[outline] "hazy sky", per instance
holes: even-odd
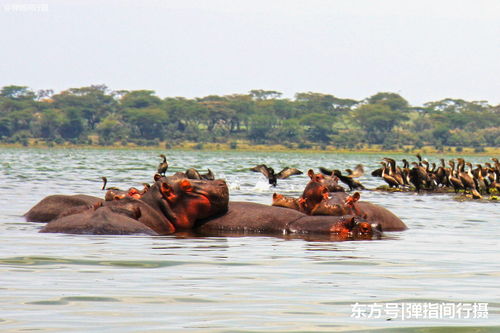
[[[212,94],[246,93],[253,89],[276,90],[291,98],[298,92],[310,91],[331,94],[343,98],[361,99],[382,91],[398,92],[413,105],[449,97],[470,100],[485,100],[495,105],[500,103],[500,0],[199,0],[132,1],[62,0],[0,0],[0,86],[13,84],[29,86],[34,89],[52,89],[56,91],[95,84],[105,84],[111,89],[152,89],[161,97],[173,96],[200,97]]]

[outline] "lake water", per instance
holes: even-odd
[[[499,202],[456,202],[451,194],[384,193],[364,190],[361,198],[385,206],[400,217],[409,227],[408,231],[385,234],[380,240],[334,242],[259,236],[248,237],[112,236],[40,234],[41,224],[25,222],[21,215],[47,195],[81,193],[103,197],[100,176],[108,176],[110,186],[126,188],[151,181],[163,151],[59,149],[4,149],[0,150],[0,187],[0,332],[36,331],[41,332],[283,332],[356,331],[379,329],[410,332],[498,332],[500,328],[500,235]],[[383,185],[383,181],[370,175],[384,155],[376,154],[191,152],[167,151],[171,173],[192,167],[202,170],[209,168],[220,178],[227,179],[232,199],[270,204],[273,191],[298,197],[308,180],[305,174],[278,182],[277,188],[270,188],[263,176],[247,169],[263,162],[279,170],[286,165],[304,170],[321,166],[344,170],[362,162],[367,172],[360,180],[368,189]],[[465,157],[472,162],[487,162],[489,157]],[[399,161],[405,157],[413,161],[415,156],[391,155]],[[433,162],[439,157],[427,156]]]

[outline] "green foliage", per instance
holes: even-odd
[[[384,92],[380,92],[372,96],[367,99],[368,104],[376,104],[383,105],[388,107],[394,111],[406,111],[409,109],[409,105],[407,101],[397,93]]]
[[[483,101],[467,101],[459,99],[445,99],[427,103],[422,107],[413,107],[397,93],[381,92],[360,101],[338,98],[333,95],[311,92],[297,93],[293,99],[283,98],[280,92],[272,90],[253,90],[248,93],[222,96],[214,95],[198,98],[169,97],[161,99],[152,90],[110,91],[105,85],[95,85],[79,88],[71,88],[58,93],[48,90],[33,91],[27,87],[12,85],[0,88],[0,141],[25,144],[32,140],[46,141],[48,145],[67,142],[78,144],[91,142],[88,138],[97,136],[99,145],[107,145],[129,143],[143,146],[158,145],[163,141],[168,148],[180,141],[196,141],[198,149],[203,149],[203,143],[211,142],[216,143],[229,142],[232,149],[237,149],[237,140],[247,140],[261,144],[282,144],[288,147],[310,148],[314,146],[326,149],[328,145],[349,149],[358,149],[362,146],[376,144],[386,149],[405,150],[404,146],[413,145],[415,149],[421,149],[426,145],[431,145],[442,151],[447,144],[458,148],[473,147],[479,150],[487,146],[500,146],[500,106],[491,106]]]
[[[126,139],[128,135],[129,130],[124,124],[122,120],[116,115],[110,115],[105,118],[98,124],[96,128],[96,132],[99,136],[99,145],[111,145],[115,142]]]
[[[332,127],[334,120],[334,118],[325,114],[315,113],[311,113],[306,115],[301,118],[301,124],[307,126],[305,131],[307,139],[313,142],[325,143],[329,143],[330,139],[330,135],[334,134]]]
[[[389,134],[394,127],[403,121],[408,119],[408,117],[396,110],[391,109],[389,106],[382,104],[364,104],[357,108],[353,113],[353,121],[366,131],[366,138],[369,143],[378,144],[385,142],[385,137]]]
[[[257,115],[252,118],[250,125],[250,130],[248,136],[250,140],[256,143],[265,143],[269,137],[271,132],[273,128],[273,124],[274,120],[272,116],[266,115]]]

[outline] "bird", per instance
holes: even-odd
[[[388,166],[386,161],[383,161],[379,163],[381,163],[383,167],[382,170],[382,174],[381,176],[384,180],[389,186],[391,188],[395,187],[397,188],[401,185],[397,179],[392,175],[390,173],[386,173],[386,170],[390,170],[390,167]]]
[[[319,169],[323,174],[338,177],[340,181],[349,186],[350,191],[357,189],[366,189],[358,180],[354,179],[360,177],[364,175],[364,169],[362,163],[355,166],[354,170],[346,169],[347,175],[342,175],[341,170],[331,170],[321,167]]]
[[[396,162],[395,160],[391,158],[386,157],[382,159],[387,162],[388,166],[388,175],[392,177],[397,183],[396,187],[402,186],[405,185],[404,179],[402,171],[400,167],[396,167]]]
[[[163,176],[164,176],[168,168],[168,163],[164,154],[161,154],[158,156],[163,158],[163,160],[158,166],[157,173]]]
[[[458,168],[459,172],[458,174],[459,178],[462,182],[464,187],[464,192],[466,192],[469,188],[471,195],[473,190],[476,190],[476,188],[473,177],[472,172],[472,166],[470,162],[464,162],[466,161],[462,158],[457,158],[458,162]],[[469,168],[467,172],[465,172],[465,166],[466,164]]]
[[[419,163],[415,162],[410,163],[414,167],[412,167],[409,172],[409,177],[410,183],[414,185],[417,193],[419,193],[421,189],[423,189],[428,183],[428,177],[427,172],[423,165],[420,161],[421,161],[419,157]]]
[[[295,168],[286,167],[276,174],[273,168],[269,167],[265,164],[261,164],[254,167],[250,168],[250,170],[256,172],[260,172],[269,180],[269,184],[276,188],[277,184],[277,179],[285,179],[293,175],[298,175],[303,173],[303,172]]]
[[[209,171],[207,173],[203,174],[199,173],[199,171],[193,168],[190,168],[186,170],[185,174],[188,179],[208,180],[213,180],[215,179],[215,175],[213,173],[210,169],[206,169]]]
[[[458,175],[458,170],[459,169],[455,170],[455,164],[454,160],[451,160],[447,162],[450,166],[451,167],[445,170],[447,170],[447,174],[448,182],[454,189],[455,193],[458,193],[459,190],[463,190],[464,186]]]
[[[107,185],[108,180],[107,177],[103,176],[101,178],[103,182],[103,185],[101,189],[104,190],[120,190],[119,188],[115,187],[106,187]]]

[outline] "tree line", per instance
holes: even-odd
[[[399,93],[381,92],[361,100],[338,98],[333,95],[313,92],[296,93],[293,99],[284,98],[280,92],[268,90],[251,90],[248,94],[214,95],[198,98],[171,97],[159,98],[153,90],[125,90],[113,91],[102,85],[68,89],[57,93],[51,90],[33,90],[25,86],[9,85],[0,90],[0,141],[6,143],[20,143],[27,146],[31,141],[43,141],[49,144],[62,143],[111,145],[118,144],[157,145],[165,143],[168,148],[184,141],[203,143],[229,143],[234,149],[240,139],[259,144],[283,144],[291,148],[301,148],[334,146],[338,148],[358,149],[372,145],[381,145],[385,149],[401,149],[405,146],[422,147],[429,144],[441,150],[445,145],[458,148],[473,147],[480,152],[485,146],[500,147],[500,105],[493,106],[484,101],[470,101],[449,98],[426,103],[418,107],[411,106]]]

